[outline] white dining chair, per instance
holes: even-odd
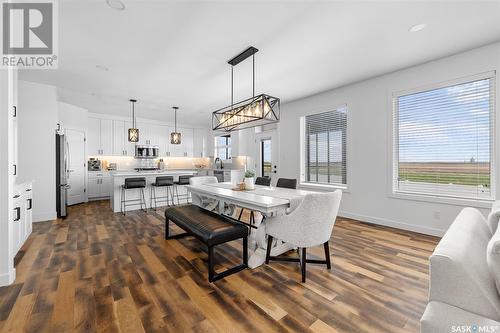
[[[268,238],[266,256],[266,265],[270,260],[277,261],[299,262],[301,267],[302,279],[304,283],[306,279],[306,263],[325,264],[329,270],[331,266],[329,250],[329,241],[338,212],[342,194],[341,190],[333,191],[335,192],[307,194],[298,207],[289,214],[282,216],[270,217],[265,220]],[[275,256],[270,255],[273,240],[275,238],[298,247],[300,258],[295,258]],[[322,245],[323,243],[325,254],[325,260],[315,260],[306,258],[306,248]]]
[[[206,209],[210,210],[214,210],[218,205],[218,201],[207,197],[202,196],[192,193],[192,203]],[[206,184],[211,184],[218,183],[218,179],[214,176],[198,176],[189,178],[190,185],[195,186]]]

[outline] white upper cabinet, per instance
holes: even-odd
[[[113,154],[113,142],[112,144],[113,136],[113,121],[108,119],[101,119],[100,124],[100,134],[101,134],[100,138],[101,144],[101,155],[109,156]]]
[[[184,147],[183,156],[186,157],[193,157],[194,141],[194,132],[192,128],[183,128],[180,130],[184,131],[180,133],[185,133],[182,145]]]
[[[193,129],[191,128],[179,128],[178,126],[177,130],[181,133],[181,144],[175,145],[171,145],[173,150],[173,156],[178,157],[193,157]]]
[[[137,122],[136,125],[139,130],[139,140],[138,145],[150,145],[151,139],[150,127],[151,125],[147,123],[141,122]]]
[[[95,156],[102,155],[109,156],[113,154],[113,124],[112,120],[89,117],[88,125],[87,140],[87,150],[89,156]]]
[[[128,139],[128,129],[132,128],[132,122],[130,121],[125,121],[125,126],[124,143],[125,155],[128,156],[135,156],[135,147],[136,143],[134,142],[129,142]]]
[[[135,142],[128,142],[128,129],[132,127],[132,122],[130,122],[119,120],[113,120],[113,156],[134,156],[135,146]]]
[[[196,128],[193,131],[193,157],[208,157],[213,156],[213,138],[208,129],[204,129]]]
[[[96,118],[89,117],[88,121],[87,142],[87,151],[89,156],[94,156],[101,155],[101,148],[100,141],[101,143],[100,132],[100,119]]]
[[[159,156],[164,157],[206,157],[210,156],[210,149],[208,131],[201,129],[194,130],[191,128],[182,128],[178,127],[178,131],[182,134],[181,145],[172,145],[170,142],[170,133],[174,131],[173,126],[161,125],[144,122],[137,122],[136,126],[139,130],[139,142],[136,143],[128,142],[128,129],[132,127],[132,122],[121,120],[115,120],[100,118],[94,116],[88,118],[87,146],[88,156],[134,156],[135,152],[135,145],[155,145],[159,147]]]
[[[126,144],[128,141],[128,137],[127,133],[128,129],[126,126],[125,121],[117,120],[113,120],[113,156],[127,156],[127,149]]]

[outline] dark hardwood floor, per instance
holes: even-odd
[[[300,283],[299,265],[275,262],[253,270],[248,269],[212,284],[207,282],[207,255],[203,245],[191,238],[165,241],[163,212],[139,212],[123,215],[111,213],[108,202],[102,201],[70,207],[68,219],[34,224],[34,231],[16,259],[17,278],[14,284],[0,289],[0,332],[252,332],[419,332],[419,320],[427,302],[428,280],[428,258],[437,243],[438,238],[338,218],[330,244],[332,269],[309,264],[306,284]],[[228,267],[240,262],[240,244],[234,243],[219,247],[215,261]],[[312,257],[323,258],[323,246],[307,252]]]

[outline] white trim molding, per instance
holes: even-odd
[[[44,212],[36,214],[33,215],[33,222],[40,222],[51,221],[57,219],[57,212],[53,211],[55,212]]]
[[[16,269],[14,268],[10,268],[8,272],[3,274],[0,274],[0,287],[5,286],[12,284],[15,280],[16,274]]]
[[[338,215],[341,217],[352,219],[362,222],[385,226],[394,228],[404,230],[435,236],[441,237],[445,234],[446,230],[410,224],[399,222],[392,220],[353,213],[352,212],[340,211]]]

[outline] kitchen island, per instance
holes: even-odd
[[[131,178],[142,177],[146,178],[146,187],[144,190],[144,194],[147,208],[150,208],[150,196],[151,184],[155,182],[156,177],[163,176],[174,176],[174,181],[178,181],[179,175],[197,175],[198,171],[194,170],[161,170],[157,171],[115,171],[111,172],[111,196],[110,200],[111,206],[114,212],[121,212],[121,190],[126,178]],[[127,200],[139,199],[139,190],[127,190],[126,196]],[[162,196],[166,196],[166,187],[158,188],[156,192],[157,197]],[[126,211],[136,210],[140,209],[140,204],[126,207]],[[181,186],[177,189],[180,195],[187,193],[184,187]],[[167,205],[166,201],[158,204],[158,207]],[[126,203],[131,205],[133,203]]]

